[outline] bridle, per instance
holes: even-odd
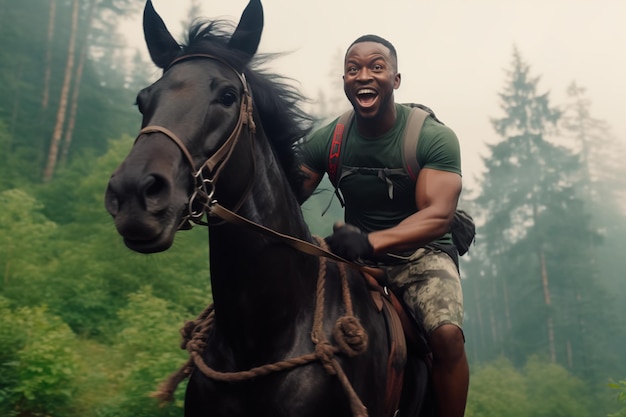
[[[208,158],[200,166],[196,165],[188,149],[178,135],[169,129],[158,125],[150,125],[141,129],[137,138],[144,134],[157,133],[162,133],[178,146],[190,166],[190,172],[194,186],[194,190],[187,204],[187,211],[183,216],[179,228],[192,222],[201,225],[209,225],[202,219],[205,213],[212,214],[211,207],[218,202],[214,200],[215,186],[219,175],[231,156],[246,125],[250,136],[251,143],[253,144],[256,131],[256,125],[253,119],[253,103],[250,91],[244,74],[239,72],[225,61],[213,55],[199,53],[181,56],[170,63],[164,72],[176,64],[187,60],[201,58],[214,60],[222,64],[235,73],[242,84],[241,102],[238,120],[232,132],[223,144]],[[232,211],[236,211],[244,201],[252,185],[252,177],[245,191]]]
[[[233,209],[228,209],[221,205],[214,198],[216,182],[222,170],[232,155],[234,149],[246,125],[250,134],[251,144],[253,144],[256,131],[256,125],[253,119],[253,103],[251,94],[244,74],[239,72],[229,64],[220,58],[213,55],[200,53],[181,56],[171,62],[164,72],[171,68],[175,64],[192,59],[202,58],[214,60],[224,65],[236,74],[242,84],[241,103],[238,121],[230,135],[214,154],[197,168],[190,153],[182,140],[172,131],[162,126],[150,125],[141,129],[137,138],[144,134],[161,133],[175,143],[181,151],[190,166],[194,190],[187,204],[187,213],[183,215],[179,228],[190,226],[189,222],[208,227],[208,222],[202,219],[205,213],[209,216],[215,216],[229,223],[242,225],[278,239],[304,253],[316,256],[321,256],[350,265],[362,271],[372,273],[372,269],[365,266],[344,259],[321,247],[300,239],[279,232],[240,216],[236,212],[246,198],[251,188],[253,177],[252,175],[246,189]],[[193,206],[202,208],[197,209]]]

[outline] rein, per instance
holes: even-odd
[[[368,345],[368,337],[358,318],[354,316],[349,289],[348,277],[345,264],[338,263],[341,279],[343,299],[346,314],[336,321],[333,331],[333,337],[339,346],[334,346],[325,338],[323,330],[326,272],[327,260],[323,257],[319,257],[319,268],[316,295],[316,302],[311,339],[315,346],[314,352],[274,363],[256,367],[246,371],[230,372],[217,371],[207,365],[201,356],[206,346],[206,338],[213,325],[215,312],[212,304],[205,309],[196,320],[187,322],[181,331],[184,340],[181,347],[189,352],[190,357],[186,363],[166,380],[152,396],[163,401],[172,401],[174,392],[179,384],[190,375],[195,367],[210,379],[225,382],[239,382],[276,372],[290,370],[319,360],[328,374],[337,376],[349,399],[350,406],[353,417],[368,417],[368,412],[359,397],[335,356],[341,353],[349,357],[354,357],[364,352]],[[320,245],[325,245],[324,239],[318,238]]]
[[[205,226],[209,224],[201,219],[205,213],[216,216],[227,222],[246,226],[264,234],[277,238],[285,243],[306,254],[325,257],[344,264],[348,264],[358,269],[374,275],[376,270],[347,260],[315,244],[281,233],[245,218],[236,213],[238,208],[249,192],[251,182],[234,210],[230,210],[221,205],[213,198],[215,191],[215,185],[222,169],[230,158],[243,130],[243,126],[247,125],[249,131],[253,136],[256,132],[256,125],[253,119],[253,109],[251,93],[244,74],[239,72],[229,64],[218,57],[207,54],[189,54],[176,59],[164,70],[166,71],[176,64],[191,59],[202,58],[214,60],[224,65],[235,73],[241,82],[243,89],[239,117],[236,125],[230,135],[217,151],[201,165],[197,167],[190,153],[182,140],[170,129],[156,125],[150,125],[141,129],[136,140],[143,134],[162,133],[178,146],[190,166],[192,179],[194,183],[194,191],[188,202],[188,212],[181,221],[181,226],[189,221]],[[194,209],[194,202],[202,205],[202,209]],[[209,174],[205,179],[205,172]]]

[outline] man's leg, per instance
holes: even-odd
[[[469,369],[464,347],[464,340],[462,332],[455,324],[444,324],[433,331],[429,340],[433,356],[432,375],[438,413],[438,417],[463,417],[465,410],[469,381]]]
[[[459,272],[452,258],[445,253],[427,248],[421,248],[413,254],[408,265],[391,269],[389,273],[394,290],[403,295],[404,302],[412,308],[412,312],[417,321],[422,320],[426,332],[430,334],[429,343],[433,356],[433,386],[436,396],[439,417],[463,417],[465,408],[469,381],[469,370],[464,348],[464,338],[461,328],[463,317],[463,297]]]

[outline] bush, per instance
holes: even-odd
[[[6,300],[0,300],[0,316],[4,317],[0,324],[0,409],[3,415],[29,414],[33,416],[64,416],[77,389],[73,381],[78,369],[76,356],[73,349],[76,338],[69,328],[58,317],[49,315],[45,307],[10,309]]]

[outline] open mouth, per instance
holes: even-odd
[[[372,106],[375,102],[378,95],[376,91],[372,89],[368,88],[362,88],[356,92],[356,98],[359,105],[363,107],[368,107]]]

